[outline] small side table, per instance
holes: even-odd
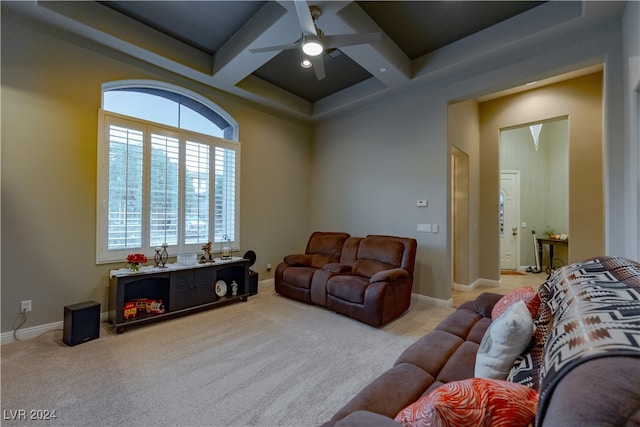
[[[554,254],[554,246],[568,246],[569,244],[568,239],[563,240],[561,239],[539,238],[536,235],[536,239],[538,250],[539,258],[542,263],[543,249],[543,245],[549,245],[549,271],[553,271],[553,267],[552,263]]]

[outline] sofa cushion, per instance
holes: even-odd
[[[530,286],[523,286],[510,292],[499,300],[492,309],[491,318],[495,320],[509,307],[513,304],[519,301],[524,301],[531,314],[531,318],[535,318],[541,301],[537,292]]]
[[[321,232],[314,232],[311,237],[307,245],[306,252],[308,254],[323,254],[336,256],[338,258],[334,262],[339,262],[342,248],[349,235],[345,233]]]
[[[319,269],[324,267],[324,265],[331,263],[335,263],[339,261],[340,257],[338,255],[328,254],[323,254],[317,253],[319,254],[312,254],[308,255],[310,259],[310,266]]]
[[[461,310],[457,310],[438,324],[435,329],[445,331],[458,336],[465,340],[476,323],[480,321],[483,318],[474,311],[466,310]]]
[[[311,264],[311,259],[308,255],[304,254],[292,254],[284,257],[284,261],[291,266],[310,266]]]
[[[396,360],[394,364],[409,363],[414,364],[436,378],[451,356],[462,344],[464,340],[458,336],[441,331],[436,330],[422,337],[409,346]]]
[[[360,276],[344,275],[338,275],[331,278],[327,284],[327,293],[345,301],[360,304],[364,303],[365,292],[367,287],[369,286],[369,280]]]
[[[396,415],[395,420],[406,426],[485,426],[500,427],[527,426],[533,422],[535,417],[538,397],[538,393],[527,387],[505,381],[474,378],[444,384],[430,393],[402,410]]]
[[[294,268],[289,268],[283,271],[283,281],[294,287],[309,289],[311,285],[312,276],[318,269],[311,267],[298,267]]]
[[[476,356],[479,346],[479,344],[468,341],[464,341],[460,347],[456,350],[448,360],[436,378],[439,381],[446,383],[460,380],[472,377],[474,376],[474,369]]]
[[[369,410],[392,418],[403,408],[420,398],[422,392],[434,382],[434,378],[424,371],[412,364],[402,363],[392,367],[374,380],[362,390],[333,416],[333,420],[338,420],[357,410]]]
[[[484,292],[478,296],[475,300],[466,302],[461,305],[461,308],[468,304],[473,306],[473,310],[481,316],[485,317],[490,319],[492,310],[494,306],[502,297],[502,295],[488,292]]]
[[[400,267],[404,250],[404,245],[400,242],[382,237],[370,237],[362,240],[358,250],[358,259],[366,259],[378,261],[384,263],[389,264],[395,267]]]
[[[404,245],[400,242],[382,238],[365,238],[360,243],[358,251],[358,258],[354,264],[352,273],[361,276],[369,278],[379,271],[400,267],[404,250]]]
[[[518,301],[510,307],[490,325],[483,338],[476,356],[475,371],[475,376],[480,377],[504,380],[506,379],[516,359],[526,348],[530,342],[533,334],[533,322],[529,311],[524,301]]]

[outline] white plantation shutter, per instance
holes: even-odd
[[[209,196],[211,178],[210,173],[210,146],[192,141],[187,141],[186,146],[186,172],[185,193],[186,199],[185,206],[186,210],[185,217],[185,244],[191,244],[196,243],[205,244],[212,239],[209,238],[210,221]]]
[[[108,180],[109,184],[108,209],[108,246],[112,249],[118,249],[141,248],[142,242],[143,179],[143,135],[141,131],[111,124],[108,132],[109,144],[109,159]]]
[[[128,253],[141,252],[152,258],[155,248],[167,242],[170,255],[187,252],[199,252],[204,244],[210,241],[218,246],[227,237],[233,248],[238,249],[238,221],[239,143],[183,130],[155,124],[101,110],[100,155],[98,209],[98,262],[118,261],[124,259]]]
[[[215,240],[221,242],[236,242],[236,219],[234,214],[236,202],[236,151],[234,150],[221,147],[215,147],[215,154]]]
[[[164,243],[175,246],[178,242],[179,206],[179,139],[153,133],[151,137],[151,162],[150,197],[150,245],[154,247],[160,246]]]

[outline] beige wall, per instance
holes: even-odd
[[[447,250],[449,244],[447,207],[449,202],[449,152],[446,142],[446,102],[438,95],[433,95],[426,104],[423,90],[391,100],[380,106],[319,124],[316,129],[313,153],[312,190],[313,195],[311,225],[318,229],[347,231],[353,235],[388,234],[416,238],[418,242],[413,292],[445,300],[450,297],[451,257]],[[439,233],[417,233],[417,224],[439,224]],[[426,208],[416,206],[417,199],[427,199],[429,204]]]
[[[481,161],[480,182],[480,215],[481,229],[480,238],[483,248],[480,254],[481,277],[497,279],[499,275],[499,263],[496,255],[499,249],[498,229],[499,145],[500,130],[522,124],[531,123],[567,115],[569,123],[569,227],[570,233],[569,262],[575,262],[593,256],[601,255],[605,252],[604,225],[603,129],[602,92],[603,74],[599,72],[534,90],[481,103],[479,108],[480,114],[480,157]]]
[[[239,122],[241,145],[241,251],[255,250],[258,256],[254,269],[260,273],[260,279],[271,277],[265,270],[266,263],[276,264],[287,254],[303,248],[309,233],[309,182],[311,129],[307,124],[269,113],[231,96],[155,68],[141,62],[109,52],[90,44],[75,45],[61,38],[29,29],[12,21],[2,14],[2,226],[2,319],[2,332],[11,331],[19,318],[20,300],[32,299],[33,308],[25,327],[61,321],[65,305],[92,299],[101,303],[103,312],[107,307],[108,271],[121,264],[95,265],[97,116],[103,82],[125,79],[151,79],[164,81],[185,87],[213,100]]]

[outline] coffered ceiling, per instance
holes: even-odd
[[[479,48],[496,49],[498,36],[503,44],[511,43],[499,30],[504,25],[523,29],[512,33],[514,41],[582,14],[581,2],[486,1],[312,1],[307,4],[317,6],[322,13],[315,23],[327,35],[369,33],[381,33],[380,41],[373,43],[327,49],[323,57],[327,77],[318,80],[312,69],[305,69],[300,66],[303,55],[300,49],[253,53],[252,49],[292,43],[301,39],[302,31],[293,1],[21,1],[1,5],[38,20],[216,88],[305,119],[321,118],[367,102],[381,95],[388,96],[408,88],[438,67],[441,54],[467,41],[472,34],[485,36]],[[535,15],[539,9],[553,7],[551,14]],[[534,22],[544,15],[546,22]]]

